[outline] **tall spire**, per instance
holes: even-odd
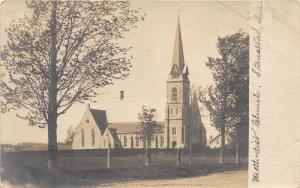
[[[178,15],[177,26],[175,39],[174,46],[173,56],[172,63],[172,67],[175,63],[181,72],[182,72],[184,68],[185,64],[184,59],[183,49],[181,33],[180,24],[179,16]]]

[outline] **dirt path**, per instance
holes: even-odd
[[[101,187],[123,187],[127,188],[138,187],[146,187],[150,188],[155,187],[161,187],[165,188],[172,187],[184,187],[189,188],[187,187],[208,188],[247,188],[247,171],[232,171],[234,172],[218,173],[212,174],[205,176],[196,177],[188,178],[184,178],[169,180],[150,180],[134,182],[110,184],[104,185],[106,186],[101,185]]]

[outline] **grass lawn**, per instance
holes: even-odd
[[[176,155],[173,153],[164,153],[158,152],[152,154],[152,164],[149,168],[144,166],[144,156],[142,152],[131,156],[112,156],[111,169],[106,169],[106,155],[100,155],[91,154],[81,155],[76,155],[76,153],[68,154],[59,154],[58,162],[59,168],[56,172],[47,171],[47,152],[9,152],[7,153],[2,153],[1,162],[3,170],[1,175],[2,181],[6,181],[14,185],[30,184],[39,187],[94,187],[98,185],[114,182],[155,179],[170,179],[182,177],[189,177],[209,174],[210,173],[232,170],[247,169],[247,159],[242,159],[241,165],[235,165],[233,157],[227,157],[225,164],[218,164],[218,156],[207,156],[197,155],[193,156],[193,164],[190,168],[188,164],[188,154],[181,154],[181,166],[176,166]]]

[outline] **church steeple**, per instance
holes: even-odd
[[[178,148],[187,147],[188,133],[186,130],[189,125],[189,110],[190,90],[189,85],[188,70],[186,64],[185,66],[182,40],[180,24],[179,17],[178,17],[174,47],[172,63],[172,67],[171,71],[167,80],[167,85],[166,116],[166,121],[165,132],[167,140],[167,147]]]
[[[178,16],[176,32],[175,40],[174,45],[173,57],[172,62],[172,68],[175,65],[177,65],[177,67],[182,74],[185,66],[183,50],[182,39],[181,33],[180,24],[179,16]]]

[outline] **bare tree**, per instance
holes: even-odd
[[[144,19],[139,10],[131,9],[131,4],[127,1],[53,1],[27,1],[27,7],[33,11],[30,17],[26,16],[17,22],[13,22],[6,30],[8,37],[7,43],[1,51],[2,60],[1,65],[5,67],[8,75],[7,81],[1,81],[2,96],[1,101],[1,111],[6,112],[12,109],[22,108],[27,110],[24,114],[17,114],[28,121],[31,126],[48,127],[48,149],[49,153],[48,168],[57,167],[57,119],[66,112],[74,103],[89,100],[96,96],[99,88],[112,84],[115,79],[122,79],[128,76],[131,65],[128,56],[129,47],[120,47],[120,39],[124,38],[124,33],[136,27],[137,22]]]
[[[70,126],[67,131],[67,136],[65,140],[65,143],[68,144],[72,144],[74,139],[75,133],[75,128],[72,126]]]
[[[155,114],[156,110],[152,108],[149,108],[143,105],[141,113],[139,113],[138,117],[141,123],[140,123],[136,133],[137,133],[138,137],[142,139],[144,141],[145,145],[145,166],[150,166],[151,164],[151,152],[150,147],[149,149],[152,140],[154,139],[155,131],[160,128],[160,126],[155,120],[156,115]]]

